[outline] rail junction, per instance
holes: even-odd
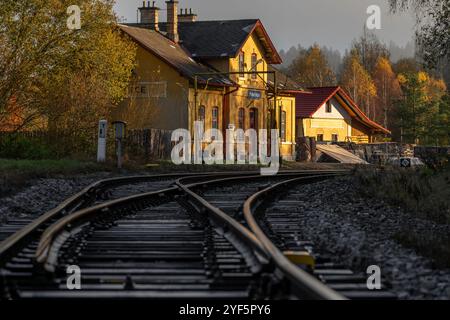
[[[296,226],[302,215],[296,206],[295,200],[303,185],[349,173],[344,170],[316,170],[312,171],[284,171],[275,176],[262,176],[255,172],[241,172],[121,177],[98,181],[33,221],[11,221],[0,228],[0,299],[53,298],[68,298],[181,299],[334,299],[394,299],[394,295],[385,290],[369,291],[366,286],[366,274],[354,272],[334,263],[314,250],[314,244],[305,239]],[[67,286],[67,267],[75,265],[81,269],[81,290],[70,290]]]

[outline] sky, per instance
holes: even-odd
[[[378,5],[381,9],[381,30],[374,30],[376,35],[387,44],[391,41],[403,46],[414,37],[414,18],[412,13],[394,14],[389,13],[388,0],[179,0],[179,8],[192,8],[194,12],[198,14],[200,20],[219,20],[257,18],[261,19],[271,38],[278,50],[286,50],[299,44],[306,47],[316,43],[337,49],[343,53],[350,47],[353,39],[357,38],[362,34],[364,25],[369,15],[365,12],[370,5]],[[136,22],[137,8],[142,5],[142,0],[116,0],[115,10],[118,16],[125,18],[127,22]],[[166,8],[165,0],[157,0],[156,5],[162,9]],[[161,11],[161,21],[165,21],[165,11]]]

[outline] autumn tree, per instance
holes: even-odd
[[[377,63],[380,58],[384,58],[389,59],[390,54],[388,49],[385,44],[380,41],[374,33],[370,32],[364,27],[364,31],[362,36],[358,39],[353,42],[352,46],[352,50],[356,51],[360,58],[361,63],[364,68],[371,74],[373,74]]]
[[[75,30],[68,28],[67,23],[68,18],[67,9],[74,2],[66,0],[2,0],[0,12],[0,113],[6,114],[12,103],[22,108],[22,119],[17,128],[29,127],[36,124],[49,123],[53,129],[60,129],[81,132],[96,125],[99,117],[106,117],[114,106],[126,96],[132,69],[134,68],[136,48],[133,43],[122,35],[116,25],[116,18],[113,12],[114,0],[80,0],[75,3],[81,8],[81,29]]]
[[[329,66],[327,61],[318,45],[315,45],[308,49],[309,50],[302,51],[289,68],[289,73],[297,82],[306,87],[315,87],[335,85],[336,81],[336,76]]]
[[[373,111],[371,108],[371,103],[376,95],[377,93],[375,84],[370,75],[364,68],[361,63],[360,56],[356,50],[352,50],[344,59],[343,71],[341,77],[341,84],[351,95],[355,102],[359,105],[363,106],[364,112],[368,115],[373,117]]]
[[[374,120],[379,121],[383,124],[385,128],[389,128],[389,122],[388,115],[390,114],[392,107],[392,103],[400,98],[400,86],[396,75],[393,71],[390,61],[384,57],[379,57],[374,69],[373,75],[374,83],[377,89],[376,105],[376,109],[375,116]]]
[[[392,65],[393,70],[397,75],[402,74],[416,73],[420,71],[422,69],[420,65],[415,58],[404,58],[397,61],[397,62]]]

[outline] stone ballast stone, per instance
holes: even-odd
[[[299,206],[303,214],[301,228],[304,238],[312,242],[315,250],[330,257],[336,262],[344,264],[355,272],[364,272],[369,265],[377,265],[381,267],[382,284],[388,287],[402,299],[450,299],[450,269],[435,269],[431,260],[418,254],[413,250],[405,247],[394,240],[394,234],[407,231],[412,233],[446,237],[450,234],[450,226],[437,224],[431,221],[416,218],[401,209],[390,206],[376,199],[363,198],[354,192],[355,184],[354,178],[346,177],[298,187],[302,195],[298,198]]]

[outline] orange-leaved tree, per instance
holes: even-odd
[[[344,65],[341,77],[341,85],[347,90],[358,105],[362,106],[365,113],[369,116],[373,118],[373,108],[371,109],[373,99],[376,97],[377,91],[375,84],[367,70],[362,66],[360,57],[356,50],[352,50],[344,59]]]
[[[314,45],[307,50],[301,52],[297,58],[289,68],[289,74],[300,84],[306,87],[317,87],[335,85],[336,83],[336,76],[329,66],[327,61],[320,48],[318,45]]]
[[[392,69],[390,61],[384,57],[379,57],[374,69],[373,76],[374,82],[377,89],[377,95],[375,109],[376,109],[375,116],[375,120],[383,124],[387,129],[389,125],[389,119],[388,117],[391,111],[393,102],[399,99],[401,92],[400,85],[396,75]]]

